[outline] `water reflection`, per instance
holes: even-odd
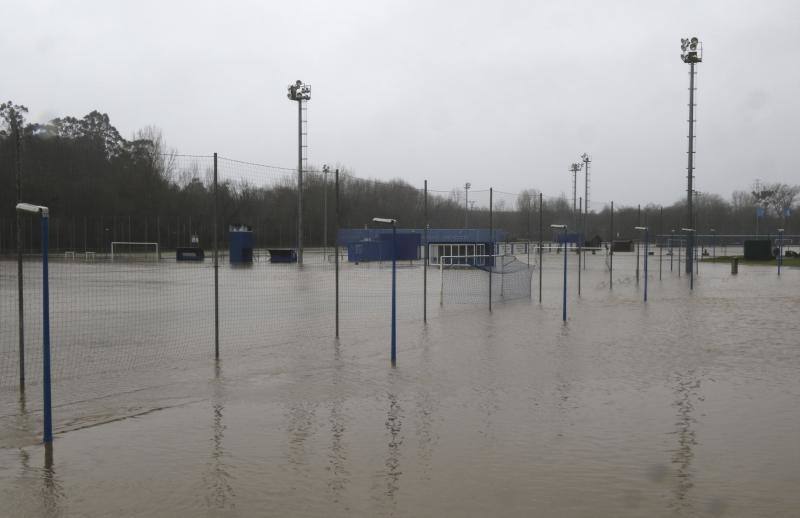
[[[338,339],[334,342],[334,358],[331,388],[334,396],[331,405],[329,420],[331,435],[331,442],[328,457],[328,464],[330,476],[328,487],[331,494],[331,500],[336,503],[340,502],[345,489],[349,481],[349,474],[345,465],[348,453],[343,439],[346,429],[343,408],[345,397],[343,393],[343,372],[344,364],[341,357],[341,345]]]
[[[430,389],[436,380],[431,370],[433,363],[430,344],[427,333],[427,329],[422,329],[422,347],[420,367],[421,371],[416,384],[415,406],[417,421],[415,426],[418,444],[418,461],[422,479],[430,480],[431,465],[436,439],[433,432],[432,422],[435,409],[435,398]]]
[[[62,512],[60,504],[63,498],[63,488],[59,480],[57,479],[54,467],[53,448],[52,442],[44,445],[45,454],[44,463],[44,468],[42,472],[43,487],[42,498],[45,516],[50,517],[61,516]]]
[[[224,433],[226,428],[223,421],[223,416],[225,396],[225,380],[222,374],[221,362],[217,360],[214,367],[214,372],[212,396],[212,403],[213,421],[212,425],[211,454],[204,479],[206,491],[206,505],[213,509],[231,509],[235,507],[233,501],[234,493],[231,483],[231,476],[227,462],[228,454],[223,445]]]
[[[400,469],[400,448],[403,442],[402,429],[402,409],[395,394],[390,392],[388,395],[389,407],[385,424],[390,439],[388,445],[387,456],[385,464],[386,470],[386,494],[392,503],[394,503],[396,493],[399,489],[399,480],[402,473]]]
[[[676,399],[673,405],[677,410],[676,433],[678,440],[678,447],[673,451],[672,462],[676,470],[676,485],[674,491],[674,501],[671,506],[681,512],[689,512],[692,508],[689,493],[694,484],[693,479],[692,461],[694,457],[694,447],[697,443],[694,427],[696,421],[693,415],[700,385],[700,381],[696,376],[693,368],[685,374],[676,376],[675,393]]]

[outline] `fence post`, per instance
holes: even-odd
[[[609,257],[609,286],[610,290],[613,289],[613,260],[614,252],[613,248],[614,238],[614,203],[615,202],[611,201],[610,212],[610,230]]]
[[[339,225],[340,204],[339,191],[339,171],[338,167],[335,171],[335,221],[336,235],[334,239],[335,263],[335,337],[339,339],[339,249],[338,239]]]
[[[25,362],[24,327],[24,308],[23,253],[22,220],[19,213],[15,211],[16,229],[17,261],[18,295],[18,323],[19,331],[18,336],[19,342],[18,346],[19,354],[19,380],[21,393],[25,392]],[[14,119],[15,155],[16,191],[17,203],[21,203],[21,147],[19,131],[16,125],[16,119]]]
[[[214,235],[214,307],[215,329],[215,359],[219,361],[219,271],[218,248],[218,180],[218,157],[216,151],[213,156],[214,179],[213,177],[214,184],[213,215],[214,223],[213,227]]]
[[[492,312],[492,270],[494,267],[494,241],[493,218],[493,188],[490,187],[489,192],[490,198],[489,211],[490,243],[491,241],[490,250],[490,257],[489,280],[488,295],[489,293],[489,311]]]
[[[44,429],[44,443],[48,444],[52,443],[52,415],[51,390],[50,345],[49,300],[48,250],[49,246],[48,238],[49,230],[48,226],[49,220],[49,214],[43,211],[41,214],[41,234],[43,287],[42,292],[43,299],[42,303],[43,317],[43,407]]]
[[[576,234],[579,241],[578,244],[578,279],[577,281],[578,295],[580,298],[581,292],[581,283],[582,253],[582,240],[583,232],[579,230]],[[579,198],[579,214],[583,214],[583,198]]]
[[[538,300],[540,304],[542,301],[542,284],[543,254],[543,196],[541,192],[539,194],[539,295]]]
[[[423,279],[423,322],[427,324],[427,273],[429,261],[428,230],[429,223],[428,222],[428,184],[427,180],[424,180],[424,217],[423,221],[424,227],[423,231],[424,237],[424,256]]]

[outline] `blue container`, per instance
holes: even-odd
[[[229,259],[231,264],[252,264],[253,260],[253,234],[251,228],[246,226],[231,226],[229,229]]]

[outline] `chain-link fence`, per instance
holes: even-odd
[[[582,270],[603,270],[602,285],[638,280],[644,252],[639,247],[644,238],[659,257],[659,273],[685,260],[685,234],[655,206],[615,208],[612,202],[572,203],[564,197],[527,190],[516,193],[478,185],[449,190],[435,185],[416,186],[358,178],[342,170],[304,170],[301,207],[297,171],[220,157],[163,154],[158,164],[162,181],[145,184],[126,211],[50,213],[50,286],[54,390],[56,405],[100,397],[168,381],[179,364],[215,357],[245,357],[248,350],[311,342],[323,345],[334,339],[374,340],[385,331],[387,344],[392,314],[392,269],[396,275],[396,316],[401,337],[425,321],[472,308],[500,311],[503,304],[524,300],[542,301],[542,287],[556,291],[566,252],[569,269],[577,269],[579,291]],[[19,214],[22,261],[17,263],[16,221],[5,214],[0,223],[0,387],[5,399],[12,397],[23,376],[29,389],[41,383],[42,315],[41,235],[35,218]],[[697,254],[716,256],[738,252],[744,237],[705,232],[698,235]],[[785,247],[800,244],[796,236],[783,236]],[[118,372],[137,372],[137,376],[118,377]],[[647,237],[634,227],[648,227]]]

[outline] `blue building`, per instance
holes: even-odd
[[[427,229],[427,243],[430,263],[436,265],[442,260],[447,264],[468,264],[491,265],[496,243],[505,240],[508,234],[504,230],[498,229],[491,231],[487,229]],[[390,260],[392,231],[385,228],[371,228],[369,229],[340,229],[337,236],[337,245],[348,248],[348,261],[353,262],[383,260]],[[398,259],[410,260],[422,258],[425,244],[425,233],[423,229],[397,229],[398,251]]]

